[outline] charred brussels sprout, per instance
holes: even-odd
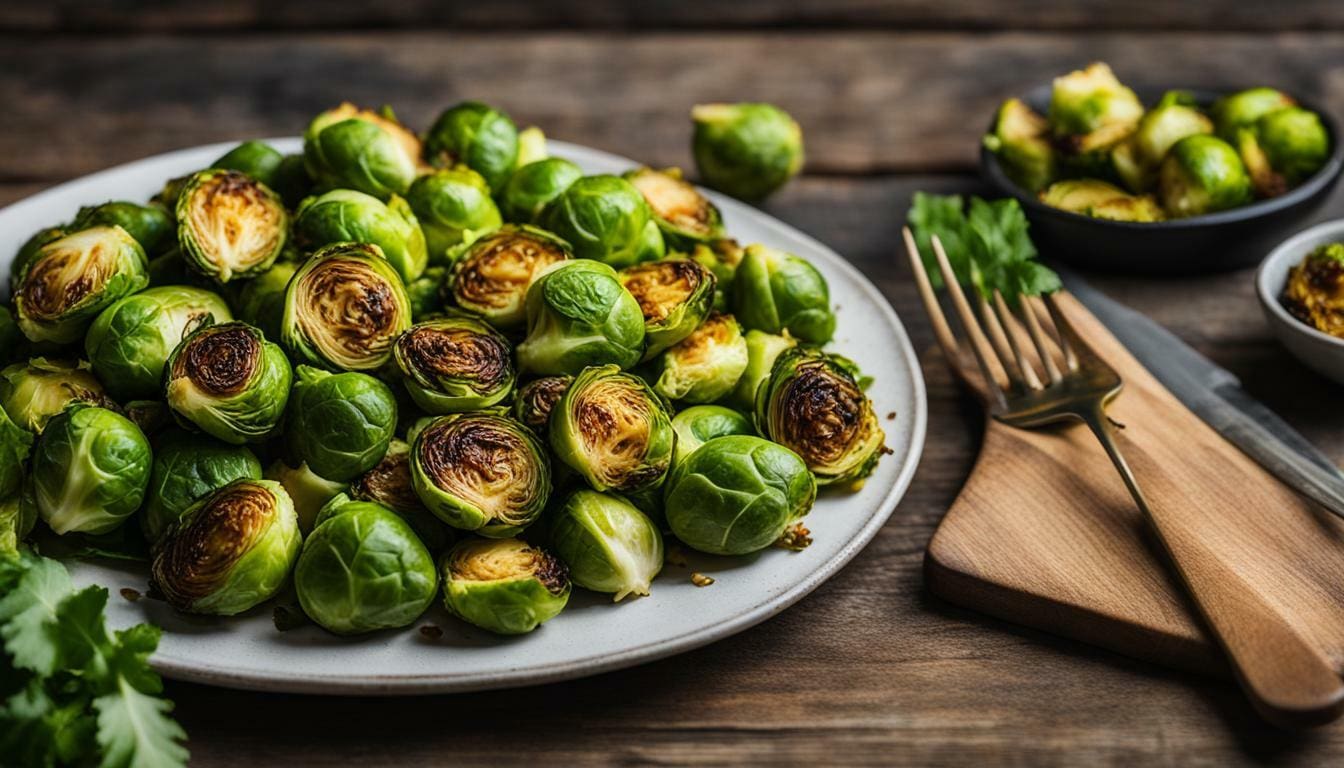
[[[99,534],[110,532],[122,524],[142,503],[150,477],[151,450],[147,440],[134,424],[119,414],[101,407],[74,405],[52,418],[33,448],[31,474],[33,497],[40,517],[58,534],[76,532]]]
[[[555,406],[549,421],[548,434],[551,447],[562,461],[583,476],[590,486],[599,491],[614,490],[627,493],[653,487],[662,480],[670,466],[675,440],[669,413],[664,403],[641,378],[609,365],[588,368],[579,374]]]
[[[516,535],[539,517],[551,492],[551,470],[545,447],[530,430],[509,418],[489,413],[451,415],[437,418],[415,436],[412,449],[411,471],[414,489],[429,510],[453,527],[476,532],[494,539]]]
[[[597,592],[612,594],[616,603],[630,595],[648,595],[651,583],[663,566],[664,544],[658,527],[641,511],[623,498],[587,490],[580,490],[571,494],[556,512],[549,529],[550,546],[568,567],[572,583]]]
[[[547,552],[515,539],[492,540],[470,539],[459,544],[446,556],[442,565],[445,605],[450,612],[475,626],[502,635],[526,634],[561,612],[569,599],[571,587],[567,570],[562,562]]]
[[[374,371],[384,366],[391,358],[393,344],[398,336],[410,326],[411,310],[409,297],[399,276],[374,244],[337,243],[321,249],[302,265],[288,284],[280,338],[296,360],[333,370]]]
[[[584,174],[577,164],[562,158],[547,158],[523,165],[511,174],[499,194],[499,206],[504,219],[512,223],[529,224],[536,221],[543,209]]]
[[[689,547],[712,554],[741,555],[767,548],[782,536],[788,526],[810,510],[816,495],[816,484],[803,459],[786,447],[755,436],[733,435],[711,439],[676,465],[664,486],[664,512],[672,532]]]
[[[84,341],[85,351],[96,375],[106,383],[111,393],[120,400],[146,399],[155,397],[161,393],[164,367],[171,353],[186,335],[202,325],[233,320],[224,299],[209,291],[185,286],[154,287],[121,299],[102,312],[90,327]]]
[[[883,453],[885,436],[869,400],[855,379],[852,364],[816,350],[796,347],[781,354],[774,364],[770,378],[758,389],[755,416],[757,427],[764,436],[797,453],[822,485],[861,481],[871,474]]]
[[[528,288],[525,301],[528,331],[527,338],[516,348],[521,371],[543,375],[576,374],[585,367],[610,363],[626,369],[640,361],[644,348],[644,319],[638,302],[622,285],[615,271],[607,265],[589,260],[569,260],[552,265],[539,275]]]
[[[228,484],[191,506],[177,523],[169,528],[161,541],[151,566],[152,582],[170,605],[181,611],[226,616],[246,611],[274,595],[283,585],[298,554],[301,537],[294,508],[283,488],[273,481],[245,479]]]
[[[571,245],[576,256],[603,262],[618,268],[659,258],[664,254],[665,244],[652,212],[639,191],[628,180],[612,175],[584,176],[571,184],[544,209],[539,219],[540,226],[562,238]]]
[[[1041,192],[1039,197],[1045,204],[1058,209],[1102,219],[1145,222],[1162,221],[1165,217],[1164,212],[1151,195],[1131,195],[1109,183],[1094,179],[1077,179],[1057,181]]]
[[[19,491],[23,476],[23,468],[31,450],[34,438],[32,433],[14,424],[3,410],[0,410],[0,502],[14,495]]]
[[[1011,98],[1003,103],[998,112],[993,132],[984,137],[982,144],[999,158],[1005,171],[1016,184],[1032,191],[1040,190],[1051,183],[1056,175],[1054,150],[1049,139],[1050,127],[1046,119],[1037,113],[1019,99]]]
[[[232,322],[200,328],[177,346],[167,362],[165,394],[168,404],[179,420],[227,443],[238,445],[265,441],[277,432],[290,394],[292,373],[289,362],[278,346],[267,341],[259,330],[240,322]]]
[[[414,133],[402,126],[387,109],[377,112],[360,108],[348,102],[315,117],[305,132],[303,155],[308,174],[320,189],[350,188],[385,200],[392,194],[404,195],[412,182],[423,169],[421,143]]]
[[[1250,127],[1263,117],[1275,111],[1288,107],[1296,106],[1296,102],[1286,94],[1272,88],[1264,87],[1256,87],[1231,94],[1220,99],[1212,105],[1210,110],[1218,135],[1228,141],[1235,141],[1241,129]]]
[[[477,172],[464,168],[438,170],[420,177],[412,184],[407,194],[409,203],[418,218],[425,235],[431,264],[446,263],[448,251],[470,237],[500,227],[502,218],[484,179]]]
[[[140,244],[147,257],[157,256],[174,246],[175,222],[166,210],[155,205],[143,206],[129,201],[114,201],[95,206],[81,208],[68,229],[72,232],[102,226],[119,226]]]
[[[377,503],[391,510],[404,519],[414,530],[424,544],[433,552],[441,552],[450,540],[450,529],[427,509],[414,489],[411,472],[411,446],[405,441],[393,438],[382,460],[374,467],[351,483],[347,497],[339,495],[330,501],[327,506],[344,503],[348,499]]]
[[[264,142],[251,140],[238,145],[212,163],[211,168],[239,171],[277,191],[281,165],[284,161],[284,155]]]
[[[51,359],[37,357],[26,362],[16,363],[0,370],[0,403],[10,420],[20,427],[32,433],[41,433],[50,419],[75,402],[108,407],[115,407],[105,394],[102,385],[92,373],[86,363]]]
[[[479,320],[467,317],[448,317],[417,324],[401,335],[395,344],[394,355],[408,392],[417,406],[432,415],[480,410],[504,401],[512,392],[516,377],[510,345],[503,336]]]
[[[750,329],[745,336],[748,353],[748,364],[730,396],[731,404],[746,411],[755,411],[756,393],[761,383],[768,379],[776,359],[785,351],[797,345],[797,341],[786,335],[778,335]]]
[[[146,540],[153,544],[197,501],[236,480],[245,479],[258,480],[262,479],[262,468],[255,455],[246,447],[225,444],[202,436],[175,430],[158,438],[154,444],[152,469],[140,521]]]
[[[673,464],[679,463],[700,447],[714,438],[732,435],[755,435],[756,431],[750,418],[733,409],[716,405],[698,405],[687,408],[676,414],[672,421],[673,428],[677,436]]]
[[[116,301],[140,290],[148,284],[147,263],[143,248],[120,226],[99,226],[56,239],[39,248],[25,266],[20,276],[14,297],[19,327],[30,341],[68,344],[79,340],[98,314]]]
[[[282,252],[288,235],[289,216],[280,198],[266,186],[239,172],[216,169],[198,172],[189,179],[177,200],[176,211],[179,244],[186,263],[195,271],[222,284],[237,279],[255,277],[270,268]]]
[[[621,283],[639,304],[645,322],[645,351],[642,359],[647,360],[689,336],[708,316],[713,304],[716,278],[707,268],[689,259],[675,258],[640,264],[625,268],[620,273]]]
[[[438,117],[427,133],[425,139],[425,153],[432,163],[441,167],[463,164],[480,174],[492,189],[499,189],[516,166],[519,152],[519,138],[516,126],[506,114],[483,103],[467,101],[446,110]]]
[[[749,364],[748,346],[739,323],[730,315],[716,314],[712,315],[689,336],[670,348],[653,362],[649,376],[655,391],[666,398],[691,403],[706,403],[719,400],[731,393]]]
[[[376,245],[406,283],[418,278],[427,266],[428,254],[425,238],[414,212],[404,199],[391,195],[387,203],[367,194],[351,190],[338,189],[304,201],[299,207],[294,224],[294,239],[307,252],[332,243],[356,242]]]
[[[1220,211],[1247,203],[1251,200],[1251,183],[1245,167],[1235,150],[1225,142],[1213,136],[1195,135],[1184,138],[1173,146],[1161,166],[1159,176],[1159,197],[1166,212],[1173,217],[1187,217]]]
[[[19,247],[11,263],[10,272],[10,286],[12,294],[17,294],[22,276],[28,266],[36,257],[43,246],[60,239],[72,233],[63,227],[48,227],[39,230],[31,236]]]
[[[547,427],[551,411],[572,382],[572,376],[548,376],[532,380],[518,389],[513,406],[513,417],[544,438],[548,435]]]
[[[656,170],[644,167],[624,175],[645,198],[662,233],[668,249],[687,250],[701,243],[710,243],[725,236],[719,209],[692,185],[684,180],[679,169]]]
[[[267,339],[280,340],[287,288],[290,280],[298,270],[299,264],[295,261],[278,261],[275,265],[260,276],[242,283],[233,303],[237,318],[262,330]]]
[[[480,316],[497,328],[506,330],[522,326],[526,321],[525,297],[534,278],[547,267],[570,257],[569,244],[543,231],[529,226],[506,225],[452,251],[451,275],[445,289],[458,307]]]
[[[763,199],[781,187],[801,169],[804,157],[802,133],[796,121],[779,107],[761,103],[706,104],[694,106],[690,115],[694,124],[692,149],[700,177],[708,186],[736,197],[748,200]]]
[[[279,483],[291,501],[296,514],[300,530],[304,532],[311,531],[322,508],[345,491],[347,487],[342,483],[325,479],[313,472],[307,465],[302,463],[297,467],[292,467],[283,460],[277,460],[265,469],[264,478]]]
[[[1108,65],[1098,62],[1054,79],[1048,118],[1055,136],[1081,138],[1086,143],[1098,143],[1087,140],[1098,131],[1113,132],[1115,140],[1130,132],[1144,113],[1144,108],[1137,95],[1118,80]],[[1092,147],[1079,147],[1085,151]]]
[[[820,344],[830,340],[834,332],[835,318],[830,306],[829,288],[824,277],[807,260],[757,243],[748,247],[733,280],[733,307],[735,315],[746,328],[777,334],[784,331],[803,341]]]
[[[369,375],[351,372],[336,374],[306,366],[296,368],[285,433],[290,451],[320,477],[341,482],[349,481],[376,466],[386,452],[397,424],[397,406],[393,393],[387,385]]]

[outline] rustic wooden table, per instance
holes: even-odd
[[[54,1],[0,6],[0,204],[14,201],[61,180],[165,150],[228,139],[296,134],[312,114],[343,99],[392,104],[410,125],[424,125],[442,107],[466,96],[487,99],[553,135],[662,165],[689,166],[687,109],[697,101],[754,99],[779,103],[795,114],[807,133],[808,171],[764,208],[829,244],[863,270],[893,303],[922,351],[932,345],[905,267],[894,255],[909,196],[915,189],[977,191],[974,163],[979,133],[999,98],[1093,59],[1105,59],[1132,84],[1278,85],[1344,115],[1344,8],[1329,0],[1291,4],[1130,0],[1125,3],[957,0],[940,3],[801,0],[794,2],[585,2],[452,4],[444,9],[422,1],[170,4],[161,0],[100,4]],[[750,631],[680,657],[585,680],[522,690],[407,699],[327,698],[256,694],[168,683],[197,766],[444,763],[710,763],[1133,764],[1323,763],[1344,760],[1344,723],[1299,736],[1277,733],[1258,722],[1234,686],[1168,671],[960,610],[929,596],[920,577],[923,547],[970,469],[981,418],[930,359],[930,428],[922,464],[910,491],[884,530],[850,566],[794,608]],[[1157,319],[1243,379],[1245,386],[1337,459],[1344,460],[1344,391],[1309,373],[1272,342],[1253,295],[1251,270],[1166,281],[1092,275],[1097,286]],[[1322,216],[1344,212],[1342,191]]]

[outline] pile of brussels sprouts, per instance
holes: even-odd
[[[149,546],[152,589],[180,611],[229,616],[255,607],[291,583],[307,616],[333,633],[350,634],[409,625],[441,594],[450,613],[494,633],[526,633],[564,609],[573,585],[615,596],[647,595],[664,562],[666,534],[703,553],[738,556],[801,537],[796,527],[822,486],[858,487],[884,452],[884,435],[853,363],[822,350],[836,327],[825,279],[808,261],[761,244],[740,246],[726,235],[719,209],[674,170],[634,169],[623,175],[585,175],[572,161],[547,156],[544,136],[486,105],[468,101],[446,111],[419,137],[389,113],[344,104],[312,120],[300,155],[284,155],[260,141],[243,143],[203,170],[169,181],[148,204],[116,201],[81,209],[71,221],[39,230],[18,252],[12,268],[12,302],[0,311],[0,522],[10,546],[33,534],[91,537],[138,532]],[[761,146],[712,122],[744,118],[722,104],[697,117],[696,150],[712,161],[718,181],[758,165],[749,193],[764,194],[793,173],[802,146],[795,132],[757,129]]]
[[[1014,182],[1036,193],[1046,205],[1079,214],[1118,221],[1151,222],[1202,215],[1281,195],[1317,172],[1326,163],[1331,151],[1331,136],[1319,116],[1280,91],[1262,86],[1230,94],[1209,105],[1200,105],[1190,93],[1167,91],[1155,106],[1146,110],[1134,92],[1122,84],[1105,63],[1097,63],[1055,79],[1047,116],[1042,116],[1014,97],[1001,104],[993,131],[983,139]]]

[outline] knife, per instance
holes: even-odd
[[[1260,402],[1244,392],[1237,376],[1213,363],[1161,325],[1099,292],[1071,271],[1052,264],[1073,296],[1086,306],[1143,365],[1187,407],[1229,441],[1286,484],[1334,513],[1344,518],[1344,475],[1327,456]]]

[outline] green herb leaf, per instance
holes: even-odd
[[[186,764],[189,753],[181,743],[186,734],[169,714],[173,708],[171,702],[139,691],[126,677],[118,677],[115,691],[96,698],[92,703],[97,715],[97,741],[104,752],[100,768],[177,768]]]
[[[960,282],[987,296],[998,290],[1011,302],[1021,295],[1035,295],[1060,289],[1058,275],[1037,260],[1038,253],[1029,236],[1027,220],[1018,202],[1012,198],[993,201],[972,198],[968,212],[963,213],[961,196],[938,196],[916,193],[908,218],[932,281],[937,286],[942,285],[930,243],[933,235],[938,235]]]
[[[954,272],[961,283],[971,283],[971,273],[970,251],[967,241],[970,235],[970,230],[963,212],[963,198],[958,195],[941,196],[916,191],[907,217],[933,286],[941,288],[943,281],[931,243],[932,235],[937,235],[944,248]]]
[[[57,613],[60,604],[73,589],[67,570],[58,561],[25,554],[20,559],[24,571],[12,588],[0,601],[0,636],[16,667],[29,670],[43,676],[49,676],[57,669],[59,638],[56,633]]]

